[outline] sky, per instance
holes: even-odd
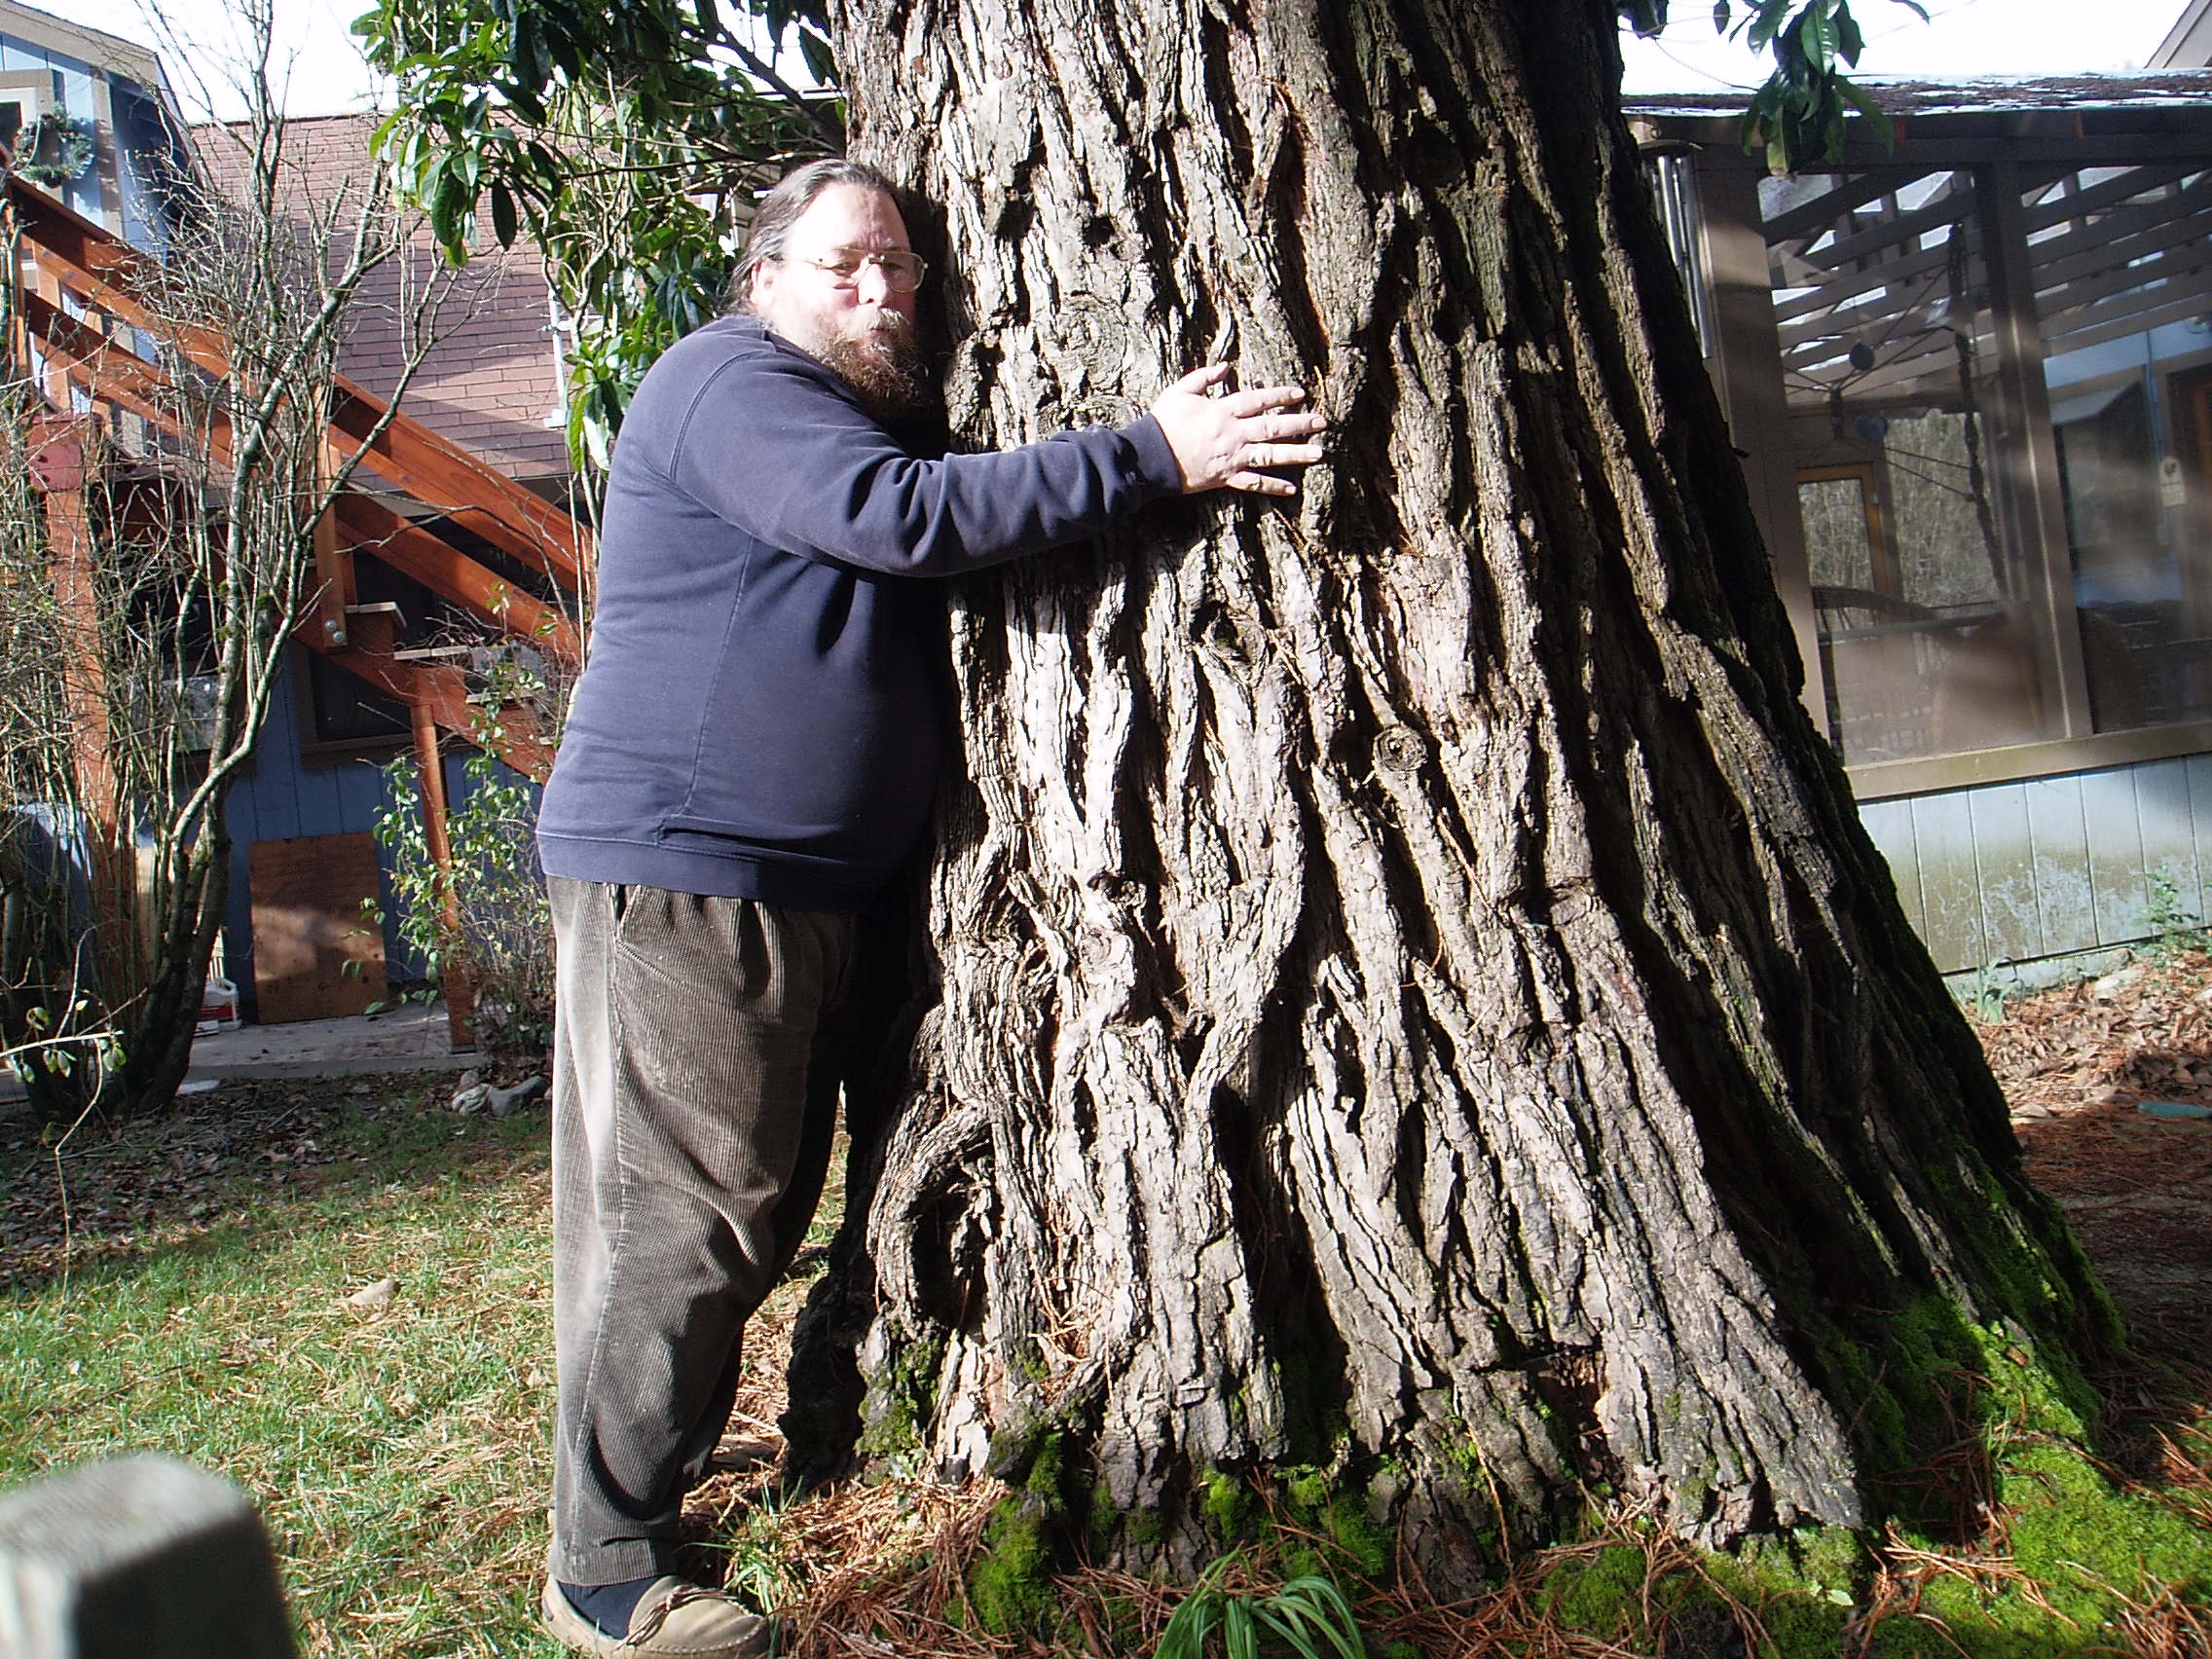
[[[1861,75],[1950,79],[1983,75],[2022,75],[2119,71],[2141,66],[2178,18],[2185,0],[1928,0],[1933,21],[1924,24],[1899,0],[1853,0],[1866,42]],[[371,83],[346,26],[371,0],[274,0],[289,114],[303,116],[339,113],[362,107],[372,98]],[[1703,91],[1755,85],[1764,73],[1747,51],[1716,40],[1709,0],[1674,0],[1675,20],[1658,42],[1625,41],[1630,92]],[[179,32],[200,48],[190,59],[216,62],[236,29],[237,8],[226,0],[161,0]],[[31,0],[81,23],[149,45],[164,45],[137,0]],[[178,53],[164,48],[172,85],[193,114],[200,102]],[[237,115],[237,103],[213,88],[218,114]]]
[[[1958,79],[1988,75],[2043,75],[2122,71],[2141,67],[2184,11],[2185,0],[1924,0],[1932,19],[1925,23],[1899,0],[1853,0],[1853,12],[1866,41],[1857,73],[1867,78]],[[1719,91],[1731,86],[1755,86],[1765,75],[1747,49],[1717,40],[1709,0],[1672,0],[1670,24],[1659,41],[1624,41],[1625,86],[1631,92]]]
[[[242,102],[211,69],[204,98],[191,66],[240,61],[244,43],[239,23],[239,7],[226,0],[158,0],[166,27],[154,21],[152,8],[140,0],[23,0],[75,22],[160,50],[171,86],[189,117],[200,118],[209,111],[228,119],[242,114]],[[370,10],[373,0],[273,0],[275,26],[274,79],[283,86],[282,103],[288,114],[302,117],[345,113],[367,107],[373,100],[371,77],[348,28],[352,18]],[[193,50],[179,51],[171,33]]]

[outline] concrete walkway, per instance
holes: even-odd
[[[188,1081],[215,1078],[280,1078],[428,1070],[461,1070],[482,1062],[475,1051],[456,1052],[450,1045],[446,1008],[442,1001],[429,1005],[404,1004],[375,1014],[250,1026],[196,1039]]]
[[[251,1025],[196,1039],[187,1083],[222,1079],[268,1079],[432,1070],[461,1070],[482,1062],[477,1052],[453,1051],[443,1001],[431,1005],[404,1004],[375,1014],[268,1025]],[[21,1084],[5,1066],[0,1064],[0,1111],[24,1098]]]

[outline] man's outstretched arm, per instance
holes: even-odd
[[[1295,409],[1307,399],[1304,388],[1293,386],[1263,387],[1215,396],[1208,394],[1229,373],[1228,363],[1214,363],[1187,375],[1161,394],[1149,411],[1161,426],[1182,473],[1184,494],[1195,494],[1221,487],[1285,497],[1297,494],[1294,482],[1262,469],[1304,467],[1323,459],[1323,446],[1307,441],[1328,427],[1324,416]]]

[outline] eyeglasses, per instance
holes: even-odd
[[[842,286],[854,284],[863,269],[871,262],[882,269],[888,290],[898,293],[910,293],[917,289],[928,269],[925,259],[908,251],[899,250],[882,251],[838,247],[813,257],[776,256],[780,262],[804,263],[832,275]]]

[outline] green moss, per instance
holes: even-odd
[[[1057,1431],[1044,1434],[1037,1442],[1022,1489],[1049,1508],[1057,1509],[1063,1505],[1063,1482],[1065,1474],[1065,1436]]]
[[[1832,1598],[1836,1593],[1853,1591],[1859,1585],[1868,1567],[1863,1539],[1856,1530],[1841,1527],[1801,1527],[1792,1535],[1798,1569],[1813,1589]]]
[[[1943,1493],[1925,1479],[1925,1471],[1955,1436],[1962,1420],[1974,1424],[1993,1451],[2005,1436],[2027,1432],[2081,1439],[2095,1413],[2094,1395],[2067,1358],[2040,1348],[2016,1325],[1972,1323],[1945,1297],[1930,1293],[1890,1313],[1873,1332],[1830,1323],[1815,1313],[1804,1314],[1804,1327],[1854,1428],[1869,1476],[1889,1489],[1893,1518],[1909,1526],[1935,1526],[1950,1507]]]
[[[1326,1476],[1317,1468],[1309,1466],[1284,1470],[1283,1492],[1286,1504],[1295,1519],[1309,1523],[1318,1520],[1329,1499],[1329,1486]]]
[[[2212,1592],[2212,1537],[2175,1513],[2143,1496],[2115,1490],[2080,1453],[2051,1445],[2020,1451],[2000,1472],[1999,1502],[2016,1512],[2009,1531],[2013,1563],[2041,1585],[2054,1605],[2085,1624],[2110,1616],[2114,1603],[2104,1586],[2132,1598],[2149,1585],[2170,1586],[2200,1599]]]
[[[1979,1593],[1965,1579],[1943,1575],[1923,1584],[1917,1605],[1926,1618],[1895,1617],[1882,1621],[1874,1633],[1870,1650],[1885,1659],[2073,1659],[2086,1645],[2102,1645],[2092,1634],[2073,1628],[2043,1612],[2031,1627],[2004,1628],[1992,1620]]]
[[[1248,1540],[1256,1530],[1257,1507],[1243,1481],[1229,1471],[1208,1471],[1201,1484],[1199,1502],[1200,1513],[1212,1533],[1226,1545]]]
[[[1324,1521],[1328,1535],[1341,1553],[1358,1566],[1361,1574],[1371,1579],[1380,1578],[1389,1564],[1391,1553],[1391,1537],[1372,1517],[1363,1498],[1349,1492],[1339,1492],[1326,1506]]]
[[[866,1422],[857,1448],[865,1457],[897,1463],[919,1451],[922,1443],[921,1427],[934,1410],[934,1388],[944,1346],[941,1337],[916,1333],[894,1348],[896,1356],[887,1374],[871,1387],[865,1407]]]
[[[2053,1199],[2031,1190],[2006,1187],[1984,1169],[1975,1188],[1939,1168],[1930,1171],[1932,1183],[1944,1199],[1949,1219],[1972,1247],[1977,1263],[1999,1292],[2004,1309],[2043,1330],[2083,1330],[2117,1343],[2122,1332],[2122,1323]],[[2063,1267],[2069,1283],[2058,1282],[2052,1270]]]
[[[1365,1488],[1311,1465],[1282,1469],[1279,1489],[1283,1510],[1298,1530],[1327,1538],[1340,1559],[1332,1564],[1325,1553],[1294,1540],[1286,1540],[1285,1574],[1331,1573],[1349,1564],[1368,1579],[1382,1576],[1392,1555],[1392,1539],[1387,1530],[1374,1520]]]
[[[1130,1544],[1140,1551],[1148,1553],[1156,1550],[1164,1542],[1167,1532],[1166,1519],[1161,1511],[1155,1509],[1134,1509],[1123,1513],[1121,1518],[1124,1532]]]
[[[2201,1606],[2212,1597],[2212,1534],[2147,1497],[2115,1489],[2079,1451],[2041,1443],[2011,1451],[1998,1465],[1998,1503],[2011,1514],[2008,1544],[2013,1565],[2028,1583],[2022,1586],[2006,1574],[1987,1593],[1963,1578],[1945,1575],[1927,1582],[1921,1593],[1921,1609],[1942,1621],[1940,1633],[1896,1618],[1881,1625],[1876,1649],[1888,1659],[1966,1653],[1975,1659],[2056,1659],[2087,1650],[2121,1651],[2126,1641],[2116,1626],[2124,1599],[2141,1601],[2159,1588],[2171,1588]]]
[[[1053,1531],[1068,1523],[1068,1449],[1065,1434],[1055,1431],[1039,1433],[1024,1450],[1028,1462],[1020,1490],[998,1503],[985,1527],[980,1548],[968,1573],[969,1599],[980,1627],[993,1635],[1008,1636],[1041,1631],[1054,1618],[1060,1604],[1051,1584]],[[1090,1515],[1094,1530],[1101,1520],[1094,1503]]]
[[[1042,1518],[1022,1508],[1017,1498],[1001,1504],[986,1527],[982,1547],[970,1567],[968,1581],[969,1599],[981,1629],[995,1636],[1012,1636],[1041,1631],[1051,1620],[1058,1605],[1049,1578],[1050,1557]]]
[[[1117,1507],[1105,1483],[1100,1480],[1091,1490],[1088,1529],[1089,1544],[1094,1555],[1102,1556],[1110,1552],[1124,1527],[1124,1516]]]
[[[2095,1403],[2086,1383],[2069,1367],[2059,1371],[2039,1359],[1998,1326],[1974,1326],[1971,1332],[1980,1353],[1984,1375],[1990,1385],[1976,1399],[1975,1420],[1990,1427],[2014,1425],[2031,1431],[2081,1439],[2095,1414]]]
[[[1768,1639],[1762,1652],[1776,1659],[1827,1659],[1846,1650],[1846,1635],[1853,1609],[1819,1598],[1787,1597],[1771,1600],[1761,1607],[1759,1617]]]
[[[1640,1640],[1645,1635],[1642,1605],[1646,1575],[1643,1553],[1624,1545],[1610,1545],[1591,1557],[1565,1562],[1546,1581],[1541,1597],[1546,1609],[1573,1630],[1601,1637],[1632,1637]]]

